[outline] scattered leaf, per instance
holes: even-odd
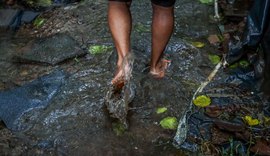
[[[157,108],[156,113],[159,114],[163,113],[167,111],[167,108],[165,107],[160,107],[162,108]]]
[[[137,23],[134,27],[134,29],[135,31],[143,33],[144,31],[144,33],[147,32],[151,32],[150,26],[145,25],[141,23]]]
[[[209,4],[213,3],[213,0],[198,0],[202,3],[205,4]]]
[[[249,62],[246,60],[242,60],[240,61],[239,62],[239,66],[242,66],[240,67],[245,68],[249,66]]]
[[[199,107],[205,107],[209,105],[210,105],[211,101],[211,100],[208,96],[204,95],[199,95],[201,96],[196,97],[193,101],[194,104]]]
[[[218,35],[209,35],[209,37],[207,38],[210,44],[216,44],[220,42],[221,41]]]
[[[38,18],[35,19],[33,25],[34,23],[34,26],[39,28],[40,27],[45,23],[45,19],[43,18],[38,17]]]
[[[250,116],[246,116],[242,119],[250,126],[254,126],[260,124],[260,121],[258,119],[254,119]]]
[[[111,49],[113,48],[111,46],[99,45],[92,45],[94,46],[90,46],[88,50],[90,54],[97,55],[95,54],[100,54],[106,52]]]
[[[211,62],[211,63],[215,65],[219,63],[221,60],[220,56],[216,55],[212,55],[210,54],[209,53],[208,58]]]
[[[32,6],[40,7],[38,6],[47,7],[51,5],[52,5],[53,1],[52,3],[52,0],[27,0],[26,3],[31,6],[34,7]]]
[[[113,123],[112,124],[112,128],[114,132],[117,136],[119,136],[123,135],[126,130],[125,126],[123,126],[125,125],[120,122],[115,122]]]
[[[198,48],[201,48],[205,46],[205,44],[201,42],[192,42],[192,45]]]
[[[234,69],[238,67],[240,65],[237,63],[236,63],[229,65],[230,70],[231,69]]]
[[[172,130],[177,128],[178,123],[176,118],[174,117],[167,117],[165,118],[160,121],[160,125],[165,129],[172,129]]]
[[[264,116],[263,119],[265,127],[266,126],[270,126],[270,117],[268,117]]]
[[[44,6],[42,7],[50,6],[52,4],[52,0],[37,0],[36,3],[37,6]]]

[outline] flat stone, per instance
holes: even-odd
[[[37,63],[55,65],[65,60],[79,56],[86,54],[87,52],[82,50],[79,46],[77,42],[71,37],[65,34],[57,34],[52,36],[44,38],[37,39],[33,41],[31,41],[16,54],[13,58],[14,62],[29,63]]]

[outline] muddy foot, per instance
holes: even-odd
[[[132,54],[128,54],[124,59],[122,64],[118,69],[112,81],[111,82],[113,86],[121,86],[123,87],[125,83],[129,81],[130,80],[132,71],[134,58]]]
[[[163,78],[165,76],[166,70],[169,66],[171,62],[170,60],[162,59],[158,64],[157,68],[153,69],[150,70],[150,75],[154,77],[155,78]]]

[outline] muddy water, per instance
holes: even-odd
[[[24,127],[23,131],[11,133],[8,129],[1,127],[0,132],[0,152],[5,154],[26,155],[185,155],[186,153],[173,147],[172,141],[175,131],[162,129],[159,124],[160,119],[169,116],[173,116],[179,119],[187,106],[196,88],[205,78],[211,68],[203,52],[190,45],[189,41],[203,37],[211,31],[208,22],[208,7],[189,0],[176,2],[176,29],[166,51],[166,57],[172,61],[165,78],[160,80],[154,79],[148,75],[151,38],[150,40],[151,11],[150,2],[135,1],[132,7],[133,17],[132,50],[135,56],[134,66],[131,81],[135,86],[135,97],[131,103],[127,118],[129,125],[129,129],[118,136],[113,129],[115,121],[110,118],[105,106],[105,96],[115,69],[116,55],[115,49],[109,50],[104,53],[95,55],[90,54],[74,59],[69,60],[56,66],[48,66],[33,64],[20,64],[12,62],[12,56],[29,41],[36,38],[26,33],[14,34],[7,32],[1,32],[0,86],[1,91],[20,86],[37,78],[58,69],[62,69],[69,75],[67,81],[45,109],[35,109],[25,114],[20,120],[18,127]],[[62,31],[72,36],[85,48],[94,44],[103,45],[113,45],[107,26],[106,17],[107,1],[85,1],[69,9],[65,8],[65,12],[72,14],[80,22],[72,25],[63,25]],[[160,116],[155,112],[158,107],[167,107],[168,111]],[[47,35],[38,32],[40,36]]]

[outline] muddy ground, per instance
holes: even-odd
[[[208,53],[217,53],[216,48],[211,46],[206,39],[208,35],[217,33],[215,22],[210,18],[213,14],[213,6],[206,5],[194,0],[185,0],[177,1],[175,8],[175,31],[166,50],[166,55],[172,62],[164,79],[157,80],[148,75],[148,65],[150,54],[151,38],[151,6],[149,1],[137,0],[131,6],[133,17],[132,48],[135,58],[132,81],[135,85],[135,97],[129,105],[130,109],[128,116],[129,129],[118,134],[116,122],[110,118],[105,106],[105,96],[108,90],[111,79],[115,70],[116,54],[107,24],[107,0],[87,0],[82,2],[49,9],[40,14],[39,18],[45,19],[45,23],[38,27],[32,24],[22,25],[18,31],[1,31],[0,44],[1,49],[0,72],[0,91],[5,91],[23,86],[42,76],[61,69],[67,74],[67,78],[56,95],[50,101],[46,107],[34,109],[26,113],[19,119],[18,126],[19,131],[11,131],[2,124],[0,130],[0,152],[4,155],[190,155],[195,154],[175,148],[172,144],[175,130],[165,130],[158,124],[161,119],[168,116],[173,116],[179,119],[189,104],[193,94],[201,82],[205,80],[214,67],[208,58]],[[22,61],[14,60],[14,57],[37,40],[47,39],[58,34],[64,34],[70,36],[84,53],[52,65],[47,63],[26,60]],[[89,53],[89,47],[104,45],[108,48],[99,54]],[[195,41],[206,43],[205,47],[199,49],[190,44]],[[169,110],[162,114],[156,114],[156,108],[165,107]]]

